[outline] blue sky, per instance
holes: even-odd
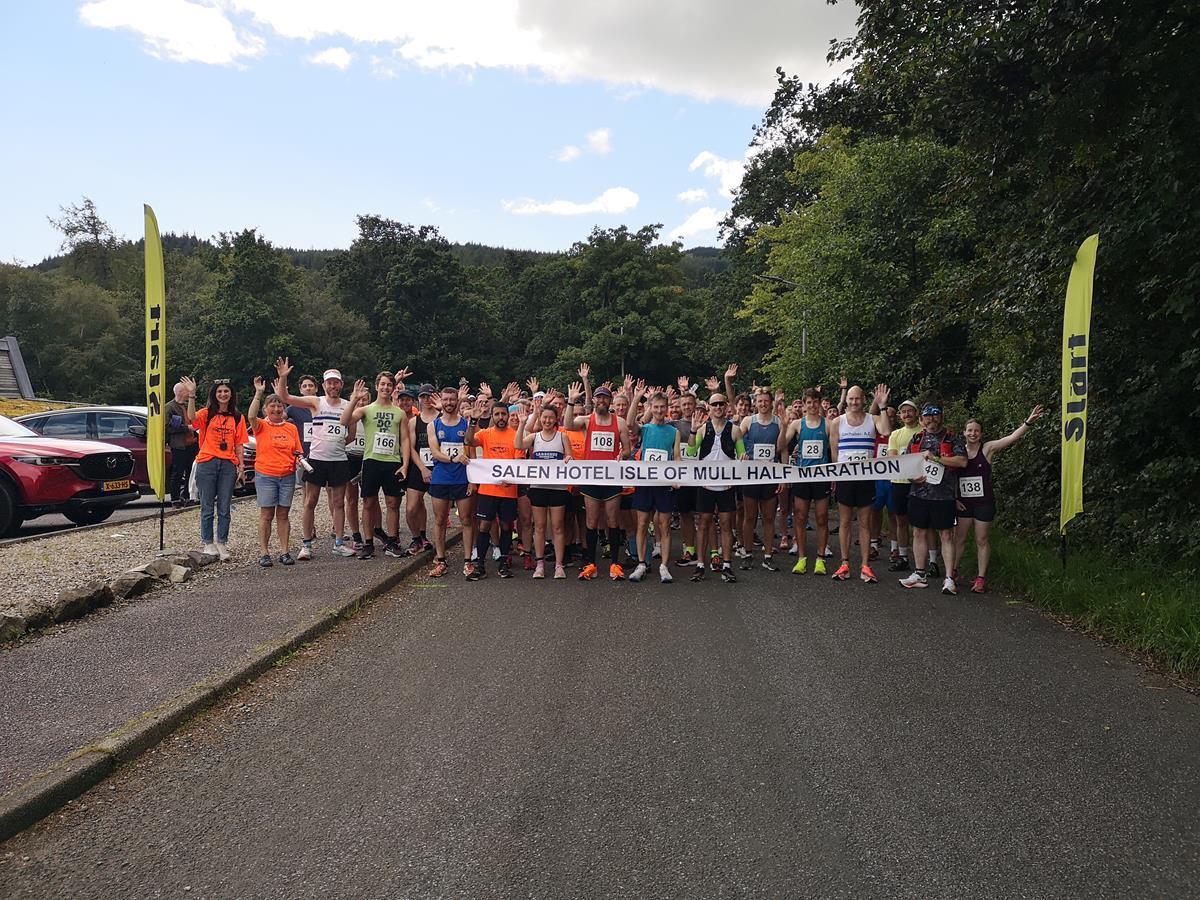
[[[355,214],[376,213],[403,221],[437,225],[448,239],[536,249],[564,249],[593,228],[658,223],[688,246],[717,243],[715,221],[726,212],[754,126],[771,98],[776,65],[815,81],[833,76],[823,59],[829,39],[853,30],[854,5],[827,6],[820,0],[765,0],[746,3],[612,0],[596,8],[539,0],[449,0],[436,4],[376,0],[94,0],[87,2],[6,2],[0,12],[0,84],[7,101],[5,136],[0,148],[5,213],[0,218],[0,260],[32,263],[56,251],[60,239],[45,218],[87,194],[120,236],[140,236],[142,202],[153,204],[163,230],[201,235],[252,227],[280,246],[345,247],[355,237]]]

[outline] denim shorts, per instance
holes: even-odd
[[[291,474],[280,476],[272,476],[256,472],[254,480],[258,507],[262,508],[281,507],[290,507],[295,490],[295,476]]]

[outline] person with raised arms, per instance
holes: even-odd
[[[474,485],[469,483],[466,468],[466,434],[469,427],[468,422],[459,415],[460,389],[448,386],[441,391],[441,414],[427,426],[428,445],[434,462],[428,488],[433,501],[435,562],[430,577],[443,577],[448,569],[446,555],[446,535],[450,505],[455,504],[462,525],[464,561],[464,576],[470,574],[470,559],[474,541],[474,522],[467,498],[474,492]]]
[[[530,486],[529,497],[532,507],[534,527],[533,550],[536,562],[533,578],[545,578],[544,552],[548,520],[553,539],[555,558],[554,579],[565,579],[566,517],[568,492],[566,484],[535,484]],[[532,417],[540,429],[527,434],[524,418],[519,424],[517,434],[517,448],[525,452],[530,460],[572,460],[571,444],[559,426],[559,413],[552,405],[542,406],[542,397],[537,397],[533,403]]]
[[[313,410],[307,406],[286,406],[286,416],[296,428],[300,436],[305,458],[310,455],[311,445]],[[300,395],[316,397],[319,392],[317,379],[313,376],[305,374],[300,376],[298,383]],[[304,468],[297,466],[296,473],[296,489],[303,489],[303,482]]]
[[[744,508],[741,526],[742,545],[738,554],[742,561],[740,568],[747,571],[753,567],[754,530],[760,513],[762,518],[764,551],[762,567],[770,571],[780,571],[773,561],[777,499],[787,485],[772,483],[754,483],[742,488]],[[780,458],[779,444],[784,432],[780,417],[774,413],[772,395],[767,389],[761,389],[754,397],[755,414],[746,416],[739,424],[745,450],[741,459],[766,464],[778,462]]]
[[[955,569],[955,498],[957,483],[956,472],[968,465],[965,440],[944,428],[942,404],[935,400],[928,400],[920,411],[925,427],[911,439],[908,453],[919,453],[925,458],[924,475],[913,480],[908,502],[909,519],[913,530],[914,571],[899,583],[906,588],[922,589],[927,587],[926,558],[928,539],[927,529],[937,530],[946,569],[941,593],[949,595],[958,594],[953,574]]]
[[[706,568],[704,564],[714,512],[727,517],[731,525],[721,528],[722,554],[717,561],[722,580],[728,584],[737,581],[732,569],[733,537],[732,519],[736,504],[731,484],[711,483],[696,489],[696,508],[699,518],[697,533],[699,544],[697,570],[691,581],[704,580]],[[691,443],[699,460],[717,465],[733,461],[737,458],[736,444],[742,439],[742,430],[727,418],[728,400],[723,394],[715,393],[710,396],[708,403],[708,421],[701,422],[697,417]]]
[[[348,429],[361,424],[364,434],[364,456],[362,464],[361,491],[363,506],[363,529],[365,540],[357,555],[360,560],[370,560],[375,554],[374,538],[383,525],[378,492],[383,491],[387,511],[385,552],[394,558],[402,555],[399,545],[399,505],[409,466],[408,428],[405,414],[393,401],[395,376],[386,370],[376,376],[376,400],[372,404],[365,381],[359,380],[341,416],[341,424]]]
[[[610,553],[609,575],[612,580],[624,580],[625,574],[619,563],[621,543],[619,524],[621,485],[582,485],[580,491],[584,498],[586,518],[586,548],[583,567],[578,576],[580,580],[593,580],[598,573],[598,560],[601,520],[607,529]],[[583,432],[583,459],[608,461],[628,458],[630,446],[627,424],[612,412],[613,393],[611,389],[602,385],[592,393],[592,410],[585,416],[570,416],[564,426],[564,430]],[[584,362],[578,369],[586,392],[590,367]],[[579,399],[574,396],[569,398],[573,405]]]
[[[828,540],[829,510],[831,490],[831,481],[808,480],[793,483],[790,490],[792,500],[794,528],[798,547],[798,559],[792,570],[793,574],[804,574],[808,569],[809,560],[806,525],[811,511],[815,512],[816,523],[813,572],[817,575],[826,575],[826,566],[822,555]],[[792,421],[780,438],[777,450],[784,456],[794,441],[795,451],[791,458],[794,465],[804,468],[827,464],[831,460],[827,421],[821,412],[822,398],[818,389],[809,388],[804,391],[802,399],[804,415]]]
[[[908,501],[911,485],[909,479],[893,479],[891,483],[891,514],[894,518],[892,528],[898,546],[896,557],[887,568],[893,572],[909,572],[910,530],[908,515]],[[901,425],[889,435],[888,446],[889,456],[896,457],[907,454],[910,441],[921,429],[919,418],[919,408],[913,400],[904,400],[897,409]]]
[[[674,498],[676,511],[679,515],[683,552],[675,564],[682,567],[697,565],[696,546],[696,527],[695,518],[698,487],[694,485],[681,485],[675,493]],[[697,410],[696,397],[690,390],[688,375],[680,375],[677,382],[680,390],[678,417],[670,420],[670,424],[680,432],[682,452],[686,455],[690,452],[693,433],[693,424]]]
[[[846,412],[833,421],[829,428],[830,453],[839,462],[866,462],[875,455],[876,434],[890,435],[891,424],[886,415],[872,415],[867,412],[864,391],[856,384],[846,392]],[[841,564],[832,577],[836,580],[847,580],[850,576],[850,558],[852,539],[850,526],[853,517],[857,515],[860,551],[860,579],[867,584],[876,583],[877,579],[868,562],[871,534],[869,509],[873,506],[876,485],[870,480],[844,480],[838,482],[836,488],[840,522]],[[886,409],[889,392],[886,384],[878,384],[873,397],[879,407]]]
[[[502,482],[494,484],[479,484],[477,491],[476,517],[478,525],[475,545],[477,558],[467,576],[468,580],[477,581],[487,576],[486,565],[491,542],[491,527],[498,527],[497,543],[501,554],[497,571],[501,578],[512,578],[511,567],[512,534],[518,511],[518,485]],[[510,427],[510,413],[503,394],[499,404],[493,405],[490,386],[482,382],[478,396],[478,416],[470,420],[466,438],[467,446],[480,450],[480,458],[514,460],[525,455],[517,447],[517,429]],[[489,427],[479,428],[482,419],[491,422]]]
[[[1024,437],[1043,412],[1043,406],[1037,405],[1030,412],[1026,420],[1006,437],[984,442],[982,424],[976,419],[969,419],[964,434],[967,463],[958,477],[957,524],[955,561],[961,562],[969,532],[974,531],[977,556],[977,574],[971,589],[972,593],[986,593],[986,579],[990,556],[990,528],[996,514],[996,500],[992,477],[992,461],[995,454],[1011,446]],[[950,574],[957,581],[957,569]]]
[[[405,508],[406,523],[412,535],[412,539],[405,553],[411,556],[434,548],[427,534],[427,523],[428,517],[425,502],[434,461],[428,440],[429,426],[439,415],[434,403],[434,386],[427,383],[419,385],[417,410],[408,423],[409,435],[409,466],[405,485],[406,489]]]
[[[638,518],[636,530],[636,566],[628,578],[633,582],[639,582],[644,578],[649,564],[648,529],[653,517],[656,537],[660,543],[659,580],[665,584],[673,581],[668,564],[671,551],[671,536],[670,521],[674,506],[674,489],[670,486],[640,486],[635,488],[632,504]],[[641,458],[643,462],[666,462],[680,460],[680,432],[666,420],[668,401],[665,393],[655,392],[649,397],[650,421],[640,426]],[[703,567],[698,567],[697,572],[703,572]]]
[[[340,371],[330,368],[323,375],[324,394],[318,396],[297,396],[287,393],[287,377],[293,369],[287,357],[276,359],[276,392],[288,405],[306,407],[313,412],[309,461],[312,471],[305,474],[305,490],[302,523],[302,547],[297,558],[310,561],[315,533],[315,512],[322,486],[329,492],[334,536],[333,555],[352,558],[356,553],[342,542],[346,524],[345,508],[346,486],[352,476],[346,450],[348,432],[341,424],[341,414],[348,402],[341,397],[343,382]]]
[[[259,514],[260,567],[273,566],[270,548],[271,530],[274,522],[281,551],[279,562],[287,567],[295,562],[290,553],[290,508],[295,492],[295,478],[296,460],[305,453],[299,433],[292,422],[285,416],[286,403],[275,393],[263,400],[266,382],[260,375],[253,378],[255,393],[247,412],[256,444],[254,483]],[[266,417],[259,416],[261,409],[265,409]]]

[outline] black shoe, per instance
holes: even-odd
[[[362,560],[368,560],[374,558],[375,554],[374,544],[369,542],[364,544],[362,548],[357,554],[357,559]]]
[[[706,569],[702,566],[697,566],[695,573],[691,576],[690,581],[695,582],[703,582],[706,578]]]
[[[773,563],[772,556],[764,556],[761,564],[763,569],[774,572],[780,571],[780,568]]]
[[[474,582],[479,580],[482,577],[480,573],[480,566],[471,564],[465,576],[466,580]]]
[[[403,558],[407,555],[406,551],[399,546],[397,542],[393,541],[388,541],[384,551],[387,556],[394,558]]]
[[[513,576],[512,572],[509,566],[505,564],[501,564],[498,568],[498,576],[503,579],[512,578]]]
[[[375,527],[373,532],[375,539],[385,545],[390,543],[391,539],[383,529],[379,527]]]
[[[937,561],[933,562],[929,562],[926,569],[926,574],[928,578],[940,577],[940,571]]]
[[[273,566],[272,558],[269,554],[265,554],[260,557],[259,561],[259,565],[264,568]]]
[[[907,557],[900,557],[888,566],[888,571],[895,572],[906,572],[910,571],[910,565]]]
[[[729,583],[733,583],[737,581],[737,579],[731,567],[727,565],[722,568],[721,573],[722,582]]]
[[[279,556],[279,562],[285,566],[290,566],[295,564],[295,560],[289,552],[285,552]]]
[[[750,571],[753,567],[753,558],[750,554],[740,559],[739,568],[744,571]]]

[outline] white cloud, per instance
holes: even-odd
[[[186,0],[96,0],[82,4],[79,14],[81,21],[88,26],[109,29],[129,29],[141,34],[147,52],[154,56],[180,62],[198,62],[217,65],[233,65],[244,59],[262,54],[265,44],[261,37],[237,30],[222,9]]]
[[[723,196],[731,199],[741,182],[745,166],[745,160],[733,160],[723,158],[709,151],[705,150],[698,154],[691,163],[688,168],[690,172],[701,170],[702,174],[708,177],[717,179],[719,184],[718,193]]]
[[[714,230],[719,226],[724,214],[711,207],[706,206],[694,212],[682,223],[670,232],[668,236],[669,241],[683,240],[701,233]]]
[[[381,78],[394,78],[398,73],[396,68],[392,62],[387,58],[376,55],[372,55],[369,59],[369,63],[372,74]]]
[[[332,47],[308,57],[308,61],[313,64],[332,67],[344,71],[349,67],[353,59],[353,55],[343,47]]]
[[[563,200],[540,202],[527,198],[515,201],[502,201],[505,210],[515,215],[548,214],[554,215],[619,214],[629,211],[637,206],[640,198],[636,193],[624,187],[614,187],[606,190],[592,201],[585,203]]]
[[[432,212],[436,212],[440,211],[440,208],[436,202],[430,198],[424,198],[421,202],[426,209]]]
[[[560,162],[570,162],[581,157],[582,151],[578,146],[572,145],[566,145],[555,155],[555,159]]]
[[[612,149],[610,128],[601,128],[588,133],[586,140],[588,148],[591,152],[602,155],[610,153]]]
[[[693,188],[681,192],[677,194],[676,199],[684,203],[690,204],[702,202],[708,198],[708,192],[703,188]]]
[[[718,0],[649,4],[635,0],[609,0],[602,4],[577,4],[551,0],[448,0],[435,4],[404,0],[216,0],[206,4],[184,0],[94,0],[84,4],[80,16],[86,24],[108,28],[130,28],[142,34],[150,51],[167,58],[228,65],[263,52],[263,40],[246,32],[248,28],[294,40],[341,38],[379,52],[389,47],[399,60],[423,69],[504,68],[534,72],[559,81],[589,80],[631,90],[653,88],[703,99],[727,99],[756,106],[768,103],[774,93],[776,65],[806,81],[827,81],[841,72],[825,62],[829,39],[852,34],[858,7],[849,1],[830,6],[822,0],[763,0],[745,5]]]

